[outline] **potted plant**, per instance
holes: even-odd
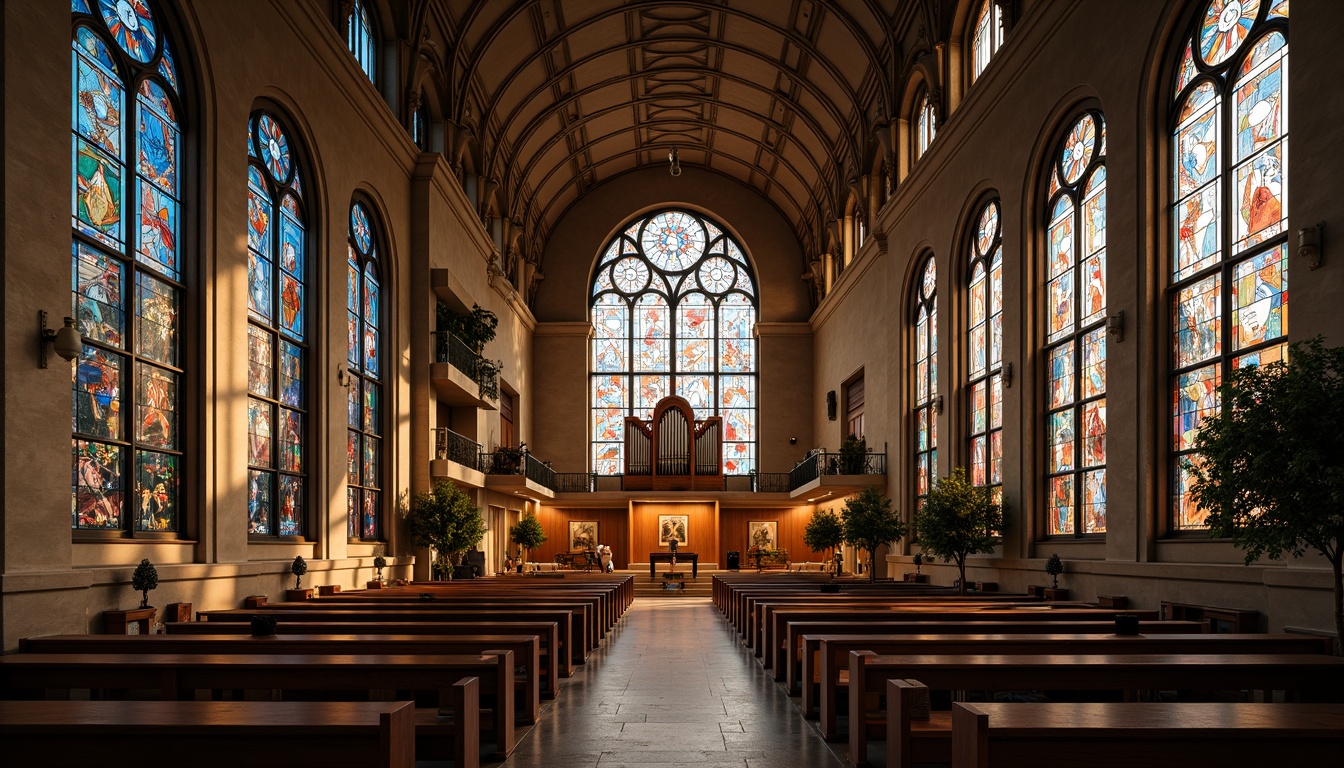
[[[494,451],[492,460],[488,470],[491,475],[505,475],[522,474],[527,449],[525,442],[520,442],[517,447],[503,446],[497,446]]]
[[[1344,347],[1325,348],[1320,337],[1292,344],[1285,361],[1233,369],[1220,387],[1221,411],[1203,421],[1195,441],[1196,454],[1185,468],[1194,476],[1190,488],[1192,500],[1208,513],[1206,521],[1211,536],[1229,538],[1244,551],[1247,566],[1263,556],[1275,561],[1288,554],[1297,559],[1314,549],[1330,564],[1333,574],[1334,617],[1337,643],[1344,649],[1344,516],[1339,512],[1344,490]]]
[[[148,608],[148,592],[158,587],[158,575],[156,569],[149,560],[146,558],[141,560],[132,575],[132,585],[135,590],[142,593],[142,601],[139,608]]]
[[[1064,572],[1064,567],[1061,559],[1057,553],[1053,553],[1047,560],[1045,566],[1045,572],[1052,577],[1052,586],[1044,591],[1044,597],[1048,600],[1064,600],[1068,599],[1068,590],[1058,588],[1058,576]]]
[[[382,571],[387,565],[387,559],[381,553],[375,556],[373,564],[376,570],[375,579],[366,583],[366,587],[370,589],[381,589],[384,585],[383,575]]]
[[[296,577],[295,588],[286,591],[286,599],[291,602],[309,600],[312,596],[312,589],[301,589],[301,578],[307,571],[307,566],[306,562],[302,556],[296,556],[290,567],[290,572]]]
[[[875,557],[878,547],[898,541],[909,531],[906,523],[897,516],[893,509],[891,500],[885,497],[875,488],[869,487],[847,500],[841,514],[845,542],[867,552],[870,581],[876,581]]]
[[[453,569],[460,561],[462,552],[480,542],[484,536],[485,526],[480,511],[468,494],[447,479],[438,479],[431,491],[414,494],[406,514],[409,534],[415,545],[432,549],[434,553],[433,567],[451,579]]]
[[[523,515],[518,523],[510,526],[509,533],[510,541],[521,548],[520,561],[518,568],[521,574],[528,553],[533,549],[539,546],[547,540],[544,530],[534,513],[530,510]]]
[[[906,573],[906,580],[916,583],[928,583],[928,577],[922,574],[922,564],[924,560],[922,552],[916,552],[913,556],[913,563],[916,569],[914,574]]]
[[[842,521],[833,509],[827,508],[815,511],[805,527],[803,540],[812,552],[832,552],[844,543],[844,526]],[[834,560],[833,556],[827,556],[828,561]]]
[[[865,474],[868,452],[865,440],[854,435],[850,435],[843,440],[840,449],[839,474],[850,475],[858,475]]]
[[[966,556],[973,554],[993,552],[1005,523],[1002,504],[995,500],[993,493],[989,488],[973,485],[968,479],[965,468],[957,467],[949,476],[939,479],[931,489],[915,516],[916,541],[931,557],[940,557],[955,563],[958,569],[961,595],[966,594]]]

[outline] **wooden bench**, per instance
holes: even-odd
[[[435,656],[465,654],[487,654],[510,651],[522,674],[515,668],[515,686],[522,694],[515,697],[519,719],[526,724],[535,724],[539,718],[539,640],[537,636],[487,635],[457,637],[404,635],[279,635],[260,638],[239,633],[216,635],[64,635],[21,639],[19,651],[29,653],[283,654],[375,654],[386,653]],[[204,622],[204,626],[216,626],[215,622]]]
[[[414,705],[410,702],[214,702],[114,701],[0,701],[0,735],[6,763],[13,766],[53,765],[56,759],[66,765],[95,765],[107,768],[135,768],[154,763],[189,764],[197,768],[293,768],[296,764],[359,768],[415,768]],[[479,762],[474,732],[463,738],[463,749],[453,757],[456,765],[476,766]],[[467,706],[475,707],[476,680],[468,677],[455,685]]]
[[[971,690],[1116,691],[1128,694],[1149,690],[1207,691],[1232,690],[1285,691],[1289,697],[1323,701],[1344,697],[1344,658],[1311,654],[1089,654],[1015,655],[991,654],[882,656],[867,651],[850,653],[849,708],[849,744],[851,759],[858,766],[867,765],[867,745],[870,726],[885,738],[888,726],[887,712],[871,712],[865,703],[887,689],[888,679],[916,679],[932,690],[960,691]]]
[[[1020,704],[1015,703],[957,704],[951,711],[951,763],[953,768],[1045,768],[1084,765],[1097,768],[1227,768],[1231,766],[1318,766],[1344,755],[1344,706],[1324,704],[1187,703]]]
[[[457,589],[433,586],[425,588],[395,588],[342,593],[320,600],[321,605],[333,606],[347,603],[358,606],[381,605],[402,605],[416,608],[431,605],[449,605],[455,608],[471,606],[494,607],[521,605],[540,607],[582,607],[589,635],[600,640],[616,621],[614,596],[609,591],[571,589],[560,591],[533,589],[518,589],[507,591],[465,588]],[[287,607],[288,602],[276,607]]]
[[[311,692],[362,691],[379,695],[398,690],[431,692],[437,699],[438,711],[429,719],[435,727],[417,727],[417,733],[450,732],[455,723],[474,714],[454,710],[453,683],[467,675],[480,678],[481,700],[489,695],[493,707],[479,718],[480,730],[493,740],[493,755],[504,760],[514,747],[514,717],[494,714],[513,711],[513,655],[509,651],[501,654],[436,656],[383,654],[366,655],[82,654],[13,654],[0,657],[0,689],[17,698],[43,698],[66,697],[71,690],[138,689],[156,691],[161,700],[194,699],[194,691],[226,691],[245,690]]]

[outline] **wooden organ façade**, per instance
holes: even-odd
[[[692,408],[685,399],[670,395],[657,403],[650,422],[634,417],[625,417],[625,471],[622,483],[625,490],[722,490],[724,484],[722,454],[722,418],[717,416],[697,421]]]

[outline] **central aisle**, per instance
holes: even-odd
[[[777,768],[781,766],[839,768],[845,766],[746,649],[707,599],[638,599],[603,644],[569,680],[564,680],[558,697],[501,768],[654,768],[678,766],[697,768]]]

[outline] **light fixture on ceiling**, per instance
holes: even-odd
[[[675,145],[669,153],[668,157],[669,159],[670,167],[669,171],[671,176],[676,177],[680,176],[682,172],[679,160],[678,149]]]
[[[64,326],[58,330],[47,327],[48,312],[39,309],[39,366],[47,369],[47,346],[51,344],[56,354],[66,361],[73,360],[81,352],[83,343],[82,336],[76,327],[74,319],[70,317],[64,317]]]

